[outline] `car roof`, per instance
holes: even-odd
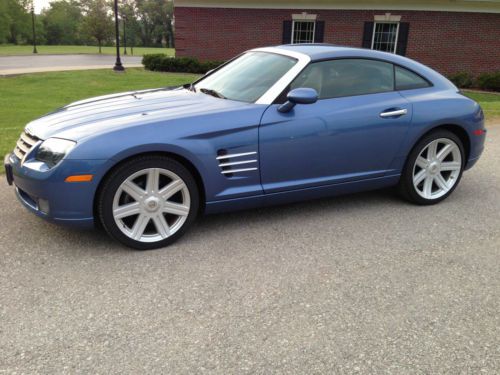
[[[291,44],[275,46],[273,49],[293,52],[306,55],[310,58],[311,62],[328,59],[341,58],[364,58],[382,60],[390,62],[410,69],[423,76],[430,81],[436,86],[449,89],[451,88],[456,89],[456,87],[442,75],[431,68],[413,60],[400,55],[375,50],[336,45],[332,44],[325,44]]]
[[[309,43],[305,44],[289,44],[276,46],[275,48],[291,51],[307,55],[313,60],[336,57],[340,54],[347,53],[363,49],[345,46],[336,45],[332,44],[318,43],[313,44]]]

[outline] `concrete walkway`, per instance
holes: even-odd
[[[76,55],[39,55],[17,56],[4,56],[0,57],[0,76],[42,72],[76,70],[99,69],[109,68],[113,67],[115,60],[115,56],[111,55],[98,55],[78,54]],[[142,67],[141,61],[143,56],[122,56],[122,62],[125,67]]]

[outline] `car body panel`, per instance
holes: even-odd
[[[401,145],[408,131],[412,114],[412,105],[396,91],[350,97],[324,99],[310,105],[297,105],[288,113],[280,113],[275,106],[271,106],[263,116],[260,133],[261,177],[264,191],[268,193],[377,177],[400,172],[389,168],[393,160],[399,154]],[[396,109],[406,109],[408,114],[398,117],[381,118],[380,113]],[[293,168],[286,167],[293,164]]]

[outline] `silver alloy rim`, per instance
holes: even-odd
[[[180,177],[171,171],[159,168],[149,168],[134,173],[125,180],[116,191],[113,202],[113,217],[118,227],[127,237],[140,242],[156,242],[170,237],[182,227],[188,216],[190,209],[190,195],[186,184]]]
[[[415,189],[420,196],[426,199],[436,199],[441,197],[450,191],[456,183],[460,174],[462,167],[462,156],[458,145],[452,140],[445,138],[439,138],[429,143],[420,153],[415,162],[413,170],[413,184]]]

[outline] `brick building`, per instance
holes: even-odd
[[[257,47],[287,43],[318,42],[377,49],[404,55],[424,63],[445,74],[466,71],[475,74],[500,70],[500,0],[427,0],[421,1],[329,0],[175,0],[176,56],[190,56],[205,60],[225,60],[245,50]]]

